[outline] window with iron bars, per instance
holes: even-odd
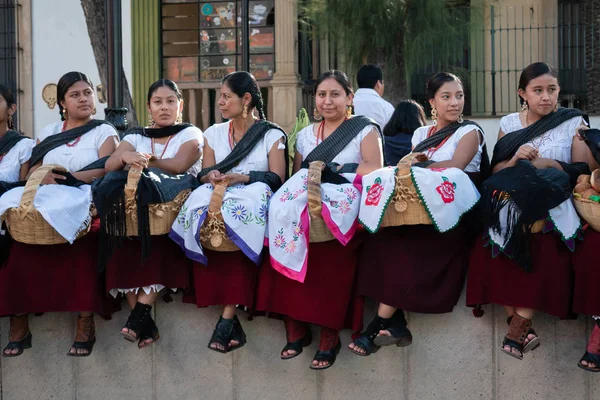
[[[10,88],[16,97],[18,93],[17,66],[17,45],[16,14],[16,0],[0,0],[0,83]]]

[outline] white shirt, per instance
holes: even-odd
[[[439,148],[434,152],[430,148],[430,152],[426,151],[424,153],[429,157],[431,161],[438,162],[451,160],[453,157],[459,142],[465,135],[474,130],[484,135],[482,131],[475,125],[467,125],[457,129],[455,133]],[[479,140],[478,151],[464,170],[466,172],[479,172],[482,154],[483,142]],[[413,134],[412,143],[413,148],[427,138],[427,135],[432,126],[425,126],[417,129]]]
[[[357,115],[363,115],[373,119],[377,122],[382,130],[390,119],[394,111],[394,107],[380,96],[374,89],[361,88],[356,91],[353,102],[355,113]]]
[[[165,150],[165,144],[155,142],[155,154],[158,158],[162,153],[162,159],[169,159],[174,158],[182,145],[189,141],[197,140],[199,144],[198,151],[200,152],[204,144],[202,131],[199,128],[192,126],[182,130],[171,137]],[[131,144],[137,152],[152,154],[152,142],[151,138],[138,134],[129,134],[122,139]],[[202,168],[202,160],[200,157],[197,162],[190,167],[187,172],[195,177]]]
[[[376,130],[375,126],[370,124],[366,127],[357,135],[351,141],[332,161],[341,165],[354,163],[358,164],[362,163],[361,142],[372,130]],[[312,124],[298,132],[296,144],[296,150],[301,154],[303,161],[307,156],[317,145],[317,132],[319,124]]]
[[[269,171],[268,158],[268,154],[275,143],[285,136],[279,129],[269,129],[248,155],[236,166],[229,171],[220,171],[223,173],[232,173],[247,174],[251,171],[256,171],[265,172]],[[208,144],[214,151],[216,164],[222,162],[232,151],[229,141],[229,128],[231,121],[213,125],[206,130],[204,134]],[[284,144],[281,144],[281,148],[285,148]]]
[[[108,138],[113,137],[118,143],[118,133],[110,124],[102,124],[69,143],[58,147],[48,152],[44,157],[43,164],[57,164],[62,166],[72,173],[80,170],[100,158],[98,153],[100,148]],[[59,134],[62,132],[63,122],[58,122],[45,126],[37,137],[40,142],[52,135]]]
[[[29,160],[31,156],[33,147],[36,145],[35,140],[27,138],[19,141],[9,152],[5,154],[0,161],[0,181],[11,183],[19,181],[20,175],[20,167]]]
[[[547,158],[568,163],[570,163],[572,154],[571,151],[572,143],[577,131],[577,128],[585,123],[582,117],[574,117],[564,122],[555,128],[548,131],[526,144],[538,150],[542,158]],[[519,117],[519,113],[512,113],[502,118],[500,122],[500,129],[506,134],[519,130],[524,128]]]

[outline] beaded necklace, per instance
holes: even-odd
[[[81,136],[80,136],[71,143],[66,143],[66,146],[69,147],[73,147],[77,146],[77,145],[81,139]],[[68,121],[65,120],[62,127],[62,132],[64,132],[66,130],[67,124]]]
[[[158,159],[162,159],[168,147],[170,141],[172,137],[172,135],[170,135],[167,140],[165,144],[162,152],[160,156],[157,156],[155,150],[155,139],[153,138],[151,138],[151,149],[152,155],[156,157]]]

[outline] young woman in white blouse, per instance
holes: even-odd
[[[148,128],[133,128],[126,131],[119,146],[106,163],[106,171],[118,171],[131,166],[146,168],[156,168],[163,172],[174,175],[187,173],[195,177],[200,170],[203,141],[201,130],[190,124],[182,124],[183,101],[181,92],[173,80],[161,79],[152,84],[148,90],[147,101],[150,123]],[[120,333],[129,341],[138,341],[138,347],[145,347],[158,339],[159,334],[150,312],[159,292],[163,289],[189,288],[189,262],[175,244],[166,235],[152,236],[149,254],[142,259],[142,244],[140,238],[126,239],[122,245],[111,257],[106,268],[106,289],[115,297],[120,293],[125,294],[132,313]]]
[[[102,285],[97,270],[97,237],[94,232],[96,225],[92,219],[92,229],[87,235],[71,244],[45,245],[14,244],[5,267],[0,270],[0,315],[21,314],[11,318],[11,331],[10,342],[3,353],[4,356],[16,356],[22,353],[23,349],[31,347],[31,335],[28,322],[28,313],[78,311],[79,315],[75,340],[69,352],[68,356],[87,356],[91,353],[96,339],[93,312],[109,315],[113,310],[102,290]],[[69,174],[49,172],[44,178],[35,198],[51,218],[51,225],[64,237],[72,243],[80,230],[89,223],[90,195],[90,182],[104,175],[104,161],[115,150],[119,137],[113,126],[103,121],[94,120],[95,106],[94,86],[85,74],[78,72],[68,72],[58,81],[57,100],[62,121],[48,125],[38,134],[38,145],[34,148],[31,158],[31,172],[42,165],[57,164],[67,169]],[[17,205],[24,188],[20,187],[6,192],[1,199],[16,195]]]
[[[436,231],[432,225],[417,225],[388,227],[369,237],[362,249],[357,279],[357,291],[362,295],[372,297],[380,302],[376,316],[361,335],[348,347],[357,355],[368,356],[382,346],[390,345],[405,346],[411,344],[412,338],[403,311],[423,313],[450,313],[456,304],[463,288],[466,272],[466,263],[474,232],[469,223],[471,219],[463,217],[460,223],[452,229],[443,233]],[[464,98],[464,88],[459,78],[452,74],[443,72],[435,75],[427,82],[427,93],[432,112],[433,125],[418,128],[412,137],[413,152],[422,152],[428,156],[429,162],[424,167],[434,169],[457,168],[467,173],[473,181],[478,181],[484,147],[483,131],[474,123],[463,120]]]

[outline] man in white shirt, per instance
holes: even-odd
[[[371,118],[379,124],[382,130],[391,117],[394,111],[394,107],[388,102],[382,98],[384,91],[383,73],[380,67],[374,64],[365,64],[358,70],[357,77],[358,89],[355,94],[353,104],[356,115],[363,115]]]

